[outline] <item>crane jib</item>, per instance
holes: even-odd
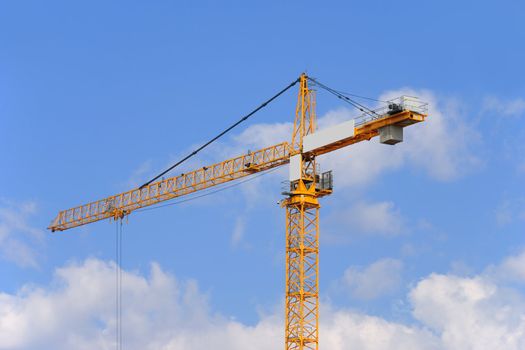
[[[61,211],[48,228],[54,231],[60,231],[109,218],[118,218],[129,214],[134,210],[192,193],[265,170],[288,163],[290,155],[294,153],[289,143],[285,142],[211,165],[174,177],[152,183],[145,187],[139,188],[83,205]],[[322,145],[305,153],[307,155],[320,155],[378,135],[378,130],[382,127],[395,124],[410,125],[424,120],[425,115],[410,111],[402,111],[396,114],[375,119],[356,126],[354,134],[347,138],[341,139],[335,142]]]
[[[286,141],[279,144],[272,146],[218,163],[200,168],[196,170],[160,181],[154,182],[142,188],[139,188],[83,205],[61,211],[49,227],[52,231],[60,231],[109,218],[117,219],[129,214],[134,210],[195,192],[278,166],[285,164],[289,161],[290,146]]]

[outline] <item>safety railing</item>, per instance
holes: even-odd
[[[428,113],[428,103],[420,100],[416,97],[408,96],[404,95],[397,98],[390,100],[384,102],[386,102],[385,106],[375,109],[371,110],[371,112],[365,112],[356,118],[355,119],[355,125],[357,126],[362,125],[371,121],[382,118],[387,115],[391,115],[396,114],[403,111],[412,111],[420,114],[427,115]]]

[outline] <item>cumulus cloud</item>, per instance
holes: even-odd
[[[521,252],[523,253],[517,255],[506,258],[501,265],[500,270],[505,274],[513,279],[517,280],[521,282],[525,282],[525,251]]]
[[[342,280],[340,282],[341,286],[354,297],[363,300],[371,300],[391,293],[398,289],[401,285],[403,264],[400,260],[387,258],[377,261],[366,267],[362,268],[353,266],[348,268],[344,273]]]
[[[495,96],[489,96],[484,99],[483,104],[483,112],[489,112],[496,113],[503,116],[522,116],[525,112],[525,99],[521,98],[509,99],[505,100]]]
[[[502,282],[500,281],[508,282],[521,283],[525,284],[525,250],[515,255],[510,256],[506,258],[499,264],[488,267],[485,272],[485,276],[490,278],[492,280]]]
[[[442,348],[447,349],[525,349],[525,295],[518,289],[512,287],[514,282],[525,283],[525,249],[516,255],[506,257],[501,263],[487,267],[481,274],[468,277],[461,277],[454,275],[432,274],[419,282],[410,292],[409,299],[413,308],[413,316],[441,336]]]
[[[24,267],[38,267],[38,255],[33,247],[40,242],[43,236],[43,232],[29,224],[29,218],[36,213],[37,207],[35,202],[31,201],[18,203],[2,200],[0,203],[0,256],[5,260],[13,262],[19,266]]]
[[[46,288],[26,286],[15,294],[0,293],[0,349],[115,349],[115,264],[90,258],[81,264],[74,264],[58,269],[50,286]],[[195,281],[179,282],[154,263],[148,276],[124,271],[122,288],[123,312],[123,344],[125,349],[163,349],[168,350],[211,349],[244,349],[247,344],[256,344],[259,349],[277,348],[282,337],[280,322],[271,317],[263,318],[256,326],[250,327],[211,313],[208,306],[207,296],[200,292]]]
[[[79,265],[71,265],[57,270],[51,287],[47,289],[25,286],[17,295],[0,294],[0,349],[109,349],[115,347],[115,264],[91,259]],[[167,274],[153,263],[149,276],[145,277],[133,272],[123,272],[123,327],[124,347],[128,349],[214,349],[216,344],[223,344],[225,348],[240,349],[236,342],[248,341],[241,336],[237,339],[231,335],[245,332],[246,336],[252,331],[262,344],[270,346],[269,341],[278,337],[274,334],[265,334],[266,325],[263,320],[255,329],[211,314],[208,309],[207,296],[199,291],[195,282],[179,283],[174,277]]]
[[[283,122],[285,123],[263,124],[255,124],[248,127],[242,132],[234,137],[235,142],[239,145],[243,145],[247,147],[252,147],[252,151],[261,148],[269,146],[290,140],[292,133],[293,123],[289,122]]]
[[[420,324],[403,324],[349,310],[336,309],[328,303],[321,305],[321,347],[336,350],[357,348],[365,350],[408,350],[412,349],[449,350],[463,349],[484,350],[519,350],[525,347],[525,299],[519,292],[493,280],[483,273],[469,278],[442,274],[432,274],[424,278],[412,288],[408,297],[414,317]],[[0,349],[38,349],[110,349],[115,347],[115,263],[91,259],[78,264],[73,264],[57,269],[53,281],[47,286],[26,285],[14,294],[0,293]],[[204,349],[245,349],[248,343],[255,350],[282,347],[283,331],[283,319],[280,311],[263,317],[254,325],[250,326],[213,312],[208,305],[209,296],[200,291],[195,281],[179,281],[154,263],[147,276],[127,271],[123,272],[123,336],[125,349],[199,350]],[[510,257],[498,267],[523,270],[518,261]],[[378,271],[399,270],[399,262],[387,261]],[[359,270],[363,273],[374,268]]]
[[[430,331],[424,327],[410,326],[388,321],[379,317],[375,317],[345,310],[334,311],[329,307],[325,307],[322,311],[328,311],[322,314],[323,319],[320,326],[320,348],[324,349],[343,350],[353,349],[372,350],[443,350],[439,339]]]
[[[82,264],[70,265],[57,270],[53,281],[48,288],[26,286],[16,294],[0,293],[0,349],[110,349],[115,347],[114,282],[116,265],[91,258]],[[263,316],[255,326],[248,326],[210,311],[206,295],[200,292],[195,282],[180,282],[153,263],[149,276],[123,271],[123,328],[124,348],[131,349],[197,350],[204,349],[245,349],[248,343],[255,350],[282,347],[283,331],[282,314]],[[337,311],[326,305],[323,309],[323,321],[320,329],[323,334],[321,346],[336,350],[342,350],[357,346],[361,349],[419,349],[435,342],[430,332],[421,329],[388,322],[379,318],[341,310]]]
[[[441,335],[442,347],[448,349],[525,349],[525,300],[522,295],[495,284],[480,276],[469,278],[433,274],[417,284],[410,294],[410,300],[414,309],[414,317]]]

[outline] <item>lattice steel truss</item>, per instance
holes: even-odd
[[[306,201],[292,202],[286,205],[286,300],[285,349],[289,350],[296,349],[318,349],[319,291],[319,276],[318,272],[319,252],[319,205],[316,198],[313,197]]]
[[[214,164],[206,166],[189,172],[152,183],[142,188],[138,188],[83,205],[60,211],[49,227],[53,231],[60,231],[109,218],[117,219],[129,214],[135,210],[215,186],[259,172],[280,166],[289,162],[290,145],[286,142],[279,144]]]
[[[318,194],[316,190],[316,168],[315,155],[301,157],[301,178],[291,183],[289,197],[282,202],[286,209],[286,290],[285,313],[285,350],[318,349],[319,291],[318,263],[319,259],[319,211]],[[303,140],[304,136],[315,132],[316,125],[315,104],[315,96],[313,91],[308,88],[308,82],[306,76],[302,74],[300,84],[292,141],[292,147],[302,152]]]

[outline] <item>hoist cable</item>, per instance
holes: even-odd
[[[120,225],[119,240],[120,244],[119,249],[119,287],[120,287],[119,292],[119,347],[120,346],[119,350],[122,350],[123,345],[122,342],[123,335],[122,330],[122,272],[123,274],[122,265],[123,260],[122,247],[122,239],[123,223],[121,218],[120,221]]]
[[[116,229],[115,234],[115,333],[116,339],[115,337],[116,350],[119,350],[119,231],[118,224],[116,221],[115,226]]]
[[[116,230],[115,231],[115,340],[116,350],[118,350],[118,342],[119,338],[118,333],[118,306],[119,302],[118,285],[119,287],[118,278],[118,250],[119,252],[118,243],[119,241],[118,236],[119,238],[118,231],[118,225],[116,222],[115,226]]]
[[[298,78],[289,85],[267,100],[258,107],[246,115],[226,129],[192,152],[170,167],[161,173],[139,187],[141,189],[164,175],[170,171],[190,158],[194,156],[203,149],[224,135],[249,118],[254,114],[263,108],[285,92],[292,87],[301,80]]]
[[[358,102],[331,88],[325,85],[310,77],[307,78],[314,83],[316,85],[331,93],[340,99],[348,103],[359,110],[373,117],[375,116],[379,116],[376,112]]]
[[[370,112],[374,112],[372,110],[356,101],[346,96],[342,93],[319,82],[316,79],[309,77],[307,78],[310,80],[316,85],[324,89],[340,98],[341,98],[358,108],[360,107]]]
[[[354,107],[367,114],[371,115],[370,113],[377,115],[374,111],[358,102],[341,93],[340,92],[325,85],[312,78],[308,78],[316,85],[322,88],[331,93],[337,97],[352,105]]]
[[[115,279],[116,289],[115,317],[116,321],[115,324],[116,350],[122,350],[122,219],[121,219],[116,222],[116,249],[115,253],[116,257],[116,281]]]
[[[372,98],[364,96],[351,93],[345,92],[338,90],[332,89],[335,91],[341,94],[341,95],[350,96],[357,98],[364,99],[377,102],[384,103],[388,103],[388,101]]]

